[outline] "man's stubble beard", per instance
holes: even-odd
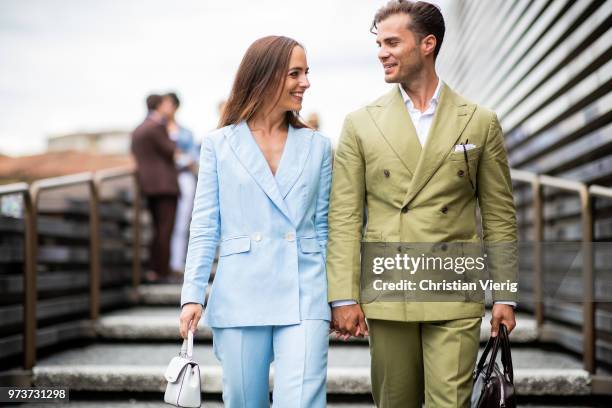
[[[419,58],[416,63],[410,65],[405,68],[405,72],[401,73],[395,78],[388,80],[385,79],[387,83],[395,83],[409,85],[414,82],[419,80],[423,76],[424,72],[424,63]]]

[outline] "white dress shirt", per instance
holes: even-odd
[[[414,104],[402,86],[400,84],[400,91],[404,101],[422,147],[424,147],[430,129],[432,124],[435,112],[439,102],[442,81],[438,80],[438,83],[434,93],[428,104],[427,109],[423,112],[415,108]]]
[[[427,109],[423,112],[415,108],[414,104],[409,96],[400,84],[399,86],[401,94],[412,122],[414,126],[419,140],[422,147],[424,147],[432,124],[436,109],[439,103],[442,82],[438,78],[438,82],[434,93],[428,104]],[[337,307],[355,304],[358,303],[354,300],[346,299],[348,300],[339,300],[331,302],[331,307]],[[516,302],[510,301],[497,301],[494,303],[507,304],[516,307]]]

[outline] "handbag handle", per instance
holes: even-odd
[[[509,338],[506,327],[502,324],[500,328],[501,341],[502,355],[502,363],[504,370],[504,374],[507,375],[511,383],[514,383],[513,378],[513,368]]]
[[[183,340],[183,343],[181,349],[180,355],[187,358],[191,360],[193,357],[193,332],[190,330],[188,330],[188,338]]]
[[[501,341],[500,339],[500,335],[498,334],[499,335],[495,338],[492,350],[490,359],[488,364],[487,369],[485,376],[485,381],[488,382],[490,378],[494,368],[498,350],[499,350]]]
[[[501,347],[501,357],[504,373],[513,384],[513,370],[510,347],[508,333],[505,325],[501,324],[500,327],[500,331],[495,338],[490,337],[487,343],[477,366],[476,375],[478,375],[483,369],[490,351],[491,354],[485,375],[485,381],[488,381],[492,373],[499,348]]]
[[[499,336],[495,337],[490,337],[486,344],[482,354],[478,362],[476,369],[476,376],[482,371],[487,360],[487,357],[493,348],[495,354],[498,347],[499,340]],[[494,359],[491,360],[494,361]]]
[[[478,375],[483,369],[490,351],[491,354],[485,375],[485,381],[488,381],[492,373],[495,363],[498,351],[501,346],[502,351],[501,354],[502,365],[504,370],[504,374],[508,376],[511,382],[513,382],[513,372],[509,341],[506,327],[504,324],[500,324],[500,331],[495,338],[490,337],[487,343],[477,366],[476,375]]]

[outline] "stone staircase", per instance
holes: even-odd
[[[140,306],[112,312],[102,316],[93,328],[97,339],[90,344],[57,353],[39,360],[33,371],[34,384],[38,386],[66,385],[79,398],[71,402],[70,406],[97,407],[115,407],[130,406],[149,407],[166,406],[160,402],[165,385],[163,374],[166,365],[179,351],[178,324],[180,289],[178,285],[142,286],[140,293]],[[517,392],[525,402],[524,407],[547,406],[561,406],[568,401],[574,406],[605,406],[591,396],[590,374],[582,369],[582,361],[573,355],[538,345],[535,322],[527,315],[517,315],[518,326],[511,335]],[[332,336],[330,340],[328,379],[329,407],[371,407],[369,366],[370,357],[366,341],[358,339],[343,343]],[[221,368],[212,353],[211,332],[202,326],[197,335],[194,355],[201,365],[204,392],[214,400],[205,405],[212,407],[221,406],[222,378]],[[486,341],[490,333],[489,317],[485,316],[481,331],[481,341]],[[273,369],[269,381],[274,382]],[[25,404],[30,408],[36,404]]]

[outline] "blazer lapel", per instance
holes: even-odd
[[[475,105],[469,105],[463,102],[458,102],[452,90],[444,83],[441,90],[439,105],[437,107],[424,149],[423,153],[420,157],[409,189],[404,199],[402,206],[408,205],[428,182],[450,153],[462,134],[475,109]]]
[[[239,124],[231,127],[226,131],[225,136],[236,156],[241,163],[254,180],[270,199],[293,224],[293,220],[280,192],[275,179],[266,160],[251,133],[245,121]]]
[[[379,103],[366,107],[380,132],[400,160],[409,171],[414,175],[422,149],[420,142],[417,137],[416,130],[411,120],[398,86],[397,85],[387,96],[382,98]]]
[[[303,170],[310,152],[311,143],[313,136],[313,130],[306,128],[296,129],[291,126],[289,126],[287,139],[281,159],[275,177],[281,195],[284,199],[297,181]]]

